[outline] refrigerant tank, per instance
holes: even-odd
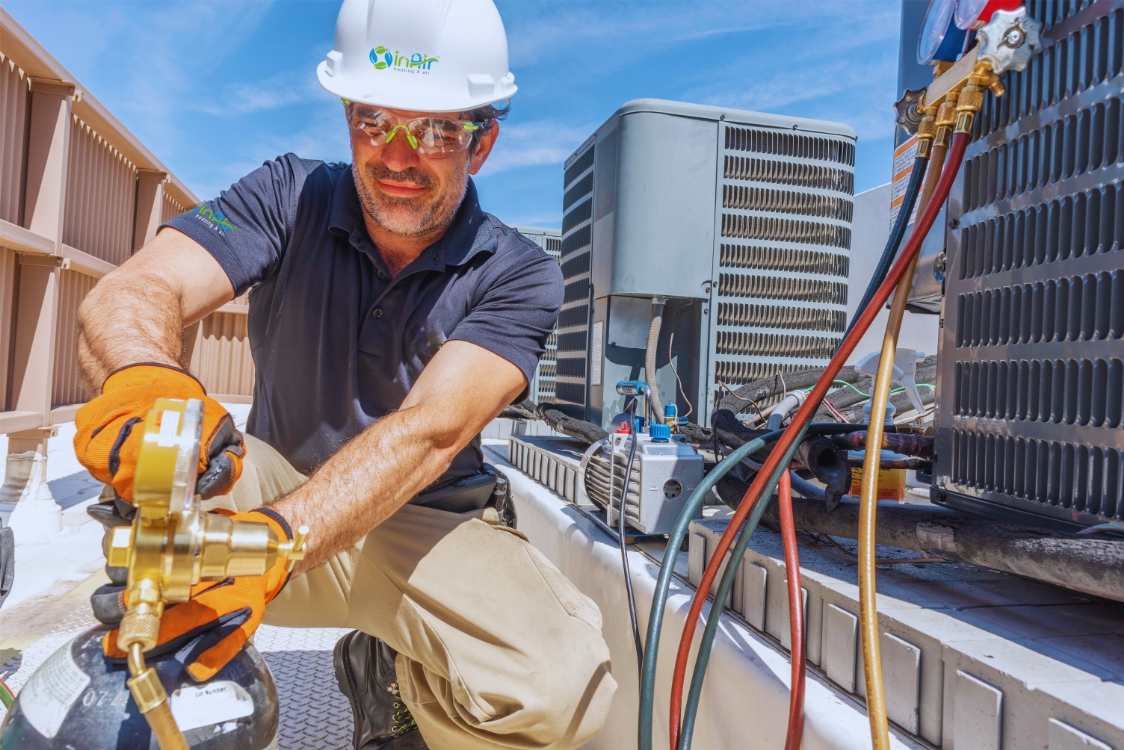
[[[149,727],[125,684],[130,674],[124,662],[116,663],[103,655],[101,640],[107,628],[97,628],[84,632],[52,654],[30,677],[0,725],[0,750],[53,750],[59,748],[91,748],[125,750],[147,750],[153,745]],[[277,746],[278,708],[275,685],[266,662],[252,644],[248,644],[212,679],[200,685],[187,674],[182,660],[190,650],[190,643],[177,651],[147,661],[156,670],[170,697],[171,708],[190,748],[197,750],[263,750]]]

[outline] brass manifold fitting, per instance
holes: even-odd
[[[946,147],[950,144],[952,132],[971,132],[975,115],[982,109],[985,98],[984,89],[996,96],[1005,95],[1005,88],[989,61],[979,59],[978,45],[964,55],[962,59],[954,64],[937,66],[934,71],[936,78],[926,91],[917,109],[928,119],[932,117],[934,132],[933,147]],[[920,126],[917,135],[922,138]]]
[[[154,669],[145,666],[143,653],[156,647],[164,604],[187,601],[196,582],[239,576],[262,576],[280,557],[287,558],[288,570],[303,557],[308,528],[302,526],[291,540],[279,540],[268,524],[236,521],[222,515],[203,512],[195,493],[202,424],[202,401],[159,399],[146,416],[134,483],[134,501],[137,511],[133,525],[114,529],[107,556],[109,565],[128,568],[128,608],[119,626],[117,646],[127,653],[131,678],[127,683],[141,713],[145,715],[162,750],[186,750],[187,746],[172,717],[164,689]]]

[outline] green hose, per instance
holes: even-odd
[[[6,709],[10,707],[16,698],[6,683],[0,678],[0,702]]]
[[[641,689],[638,733],[640,750],[652,750],[652,730],[656,667],[659,641],[673,572],[680,549],[689,529],[689,524],[704,501],[706,496],[719,480],[744,459],[779,438],[784,433],[782,429],[769,432],[737,448],[707,474],[686,503],[670,535],[658,577],[648,626],[641,678]],[[806,426],[803,433],[822,434],[838,434],[865,429],[865,425],[832,423]],[[747,528],[755,528],[768,501],[761,501],[753,510],[747,522]],[[770,496],[779,479],[779,473],[771,478],[768,492]],[[744,545],[734,549],[739,560],[745,549]],[[779,466],[786,467],[791,459],[790,455]],[[738,565],[727,566],[728,576]],[[797,446],[803,438],[802,434],[792,445]],[[743,537],[748,541],[748,535],[743,532]],[[732,577],[726,592],[732,585]],[[720,585],[726,582],[725,576]]]
[[[806,424],[795,439],[765,485],[730,552],[730,557],[714,598],[714,603],[702,636],[685,708],[678,750],[689,750],[702,689],[704,678],[724,603],[727,599],[733,586],[736,575],[749,541],[757,527],[783,472],[787,471],[792,458],[807,432]]]
[[[744,444],[735,450],[706,475],[686,503],[669,537],[656,586],[648,628],[641,677],[641,698],[639,716],[639,747],[643,750],[652,750],[652,724],[656,666],[659,639],[672,576],[680,549],[689,529],[689,524],[703,503],[706,496],[722,477],[745,458],[781,436],[784,430],[775,430]]]

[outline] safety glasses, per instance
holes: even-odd
[[[477,122],[431,117],[423,117],[402,121],[384,109],[345,102],[350,127],[366,136],[372,145],[378,147],[391,143],[397,138],[404,138],[413,149],[424,155],[435,157],[448,156],[466,149],[472,141],[475,134],[490,126],[490,121]]]

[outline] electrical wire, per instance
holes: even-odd
[[[625,513],[628,486],[631,480],[631,473],[637,445],[638,432],[635,414],[636,400],[633,399],[628,418],[632,433],[618,507],[618,535],[626,586],[629,612],[637,657],[638,670],[642,668],[643,660],[643,646],[640,634],[627,548]],[[611,465],[614,477],[616,472],[616,459],[610,452]]]
[[[914,161],[910,178],[904,197],[886,245],[868,285],[852,319],[845,332],[844,339],[853,330],[860,317],[869,306],[889,270],[909,224],[914,205],[919,194],[929,159],[924,156],[917,156]]]
[[[669,364],[678,384],[679,392],[687,404],[688,409],[681,417],[688,418],[693,411],[693,407],[691,401],[687,396],[681,380],[674,363],[672,350],[675,333],[673,329],[670,333],[669,344]]]
[[[791,660],[792,668],[789,719],[786,735],[785,750],[800,750],[804,721],[804,700],[806,676],[806,656],[804,640],[803,603],[800,565],[792,501],[791,471],[782,472],[779,488],[779,511],[786,572],[788,580]]]
[[[652,750],[652,738],[656,669],[661,633],[671,581],[680,550],[687,536],[690,524],[703,504],[706,497],[720,480],[747,457],[782,436],[783,430],[775,430],[748,441],[734,450],[706,475],[686,502],[670,533],[655,588],[644,650],[638,732],[640,749]],[[862,425],[814,424],[807,429],[812,434],[841,434],[866,429]]]
[[[913,234],[869,304],[860,310],[859,315],[815,387],[770,455],[747,492],[720,540],[696,591],[680,642],[672,683],[669,716],[678,718],[681,704],[683,681],[694,635],[706,596],[717,575],[718,569],[736,539],[737,544],[719,589],[719,602],[723,583],[732,588],[733,573],[739,566],[752,527],[747,521],[759,520],[766,504],[757,502],[767,488],[770,493],[784,468],[782,461],[788,461],[805,434],[808,422],[829,390],[834,379],[916,256],[922,241],[935,221],[940,205],[947,196],[967,143],[967,135],[958,134],[953,140],[954,167],[943,171],[936,192],[941,196],[922,211]],[[710,645],[704,637],[696,663],[696,675],[705,670]],[[673,719],[670,723],[671,747],[680,747],[678,727]],[[689,718],[693,723],[693,715],[684,715],[684,729]]]

